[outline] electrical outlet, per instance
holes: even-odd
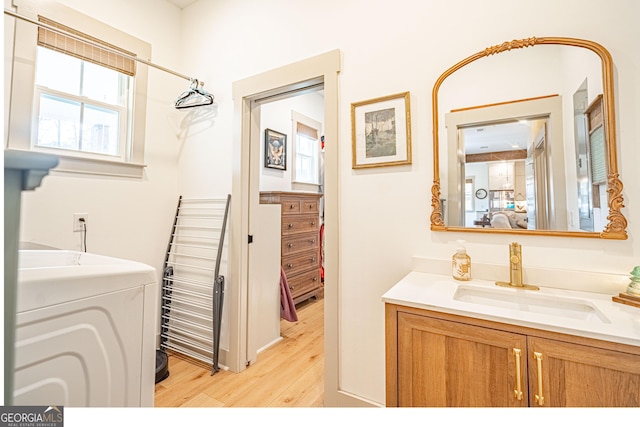
[[[77,213],[73,214],[73,231],[75,232],[79,232],[84,230],[84,226],[88,223],[88,214],[86,213]],[[80,221],[83,220],[85,221]]]

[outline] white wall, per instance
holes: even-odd
[[[147,167],[141,180],[121,178],[54,173],[44,179],[42,186],[35,191],[24,193],[21,223],[21,240],[72,250],[80,250],[80,234],[72,231],[72,213],[88,213],[88,230],[87,247],[89,252],[139,261],[151,265],[161,272],[178,196],[178,173],[177,162],[179,147],[177,134],[181,118],[180,113],[173,108],[173,101],[189,85],[187,81],[150,67],[148,89],[145,162]],[[152,44],[152,62],[181,71],[185,68],[178,59],[180,55],[180,10],[167,2],[151,0],[115,0],[107,2],[76,0],[65,0],[60,2],[85,14]]]
[[[322,95],[318,91],[307,94],[263,104],[260,111],[261,127],[261,158],[265,159],[264,148],[264,129],[268,128],[287,135],[286,146],[286,171],[264,167],[264,162],[261,166],[260,185],[260,191],[292,191],[292,185],[293,169],[295,164],[294,151],[294,144],[292,132],[292,110],[322,123],[324,119],[324,104]]]
[[[632,0],[540,0],[534,4],[520,0],[383,1],[329,0],[313,4],[313,14],[309,14],[309,3],[292,0],[269,2],[258,0],[200,0],[182,12],[182,39],[176,29],[176,14],[168,5],[152,0],[93,2],[66,0],[68,4],[150,42],[157,62],[196,74],[217,97],[217,113],[184,129],[177,147],[167,102],[176,94],[174,78],[150,72],[152,98],[149,108],[147,179],[140,183],[88,178],[47,177],[43,187],[26,198],[25,237],[43,238],[43,243],[69,247],[79,244],[70,231],[71,212],[88,212],[95,231],[88,244],[101,252],[159,264],[173,208],[173,196],[179,192],[199,194],[231,189],[231,156],[234,127],[231,82],[337,48],[343,53],[340,89],[339,169],[340,191],[340,388],[350,394],[384,404],[384,325],[381,295],[410,270],[412,255],[449,259],[457,239],[466,239],[469,253],[476,262],[501,262],[512,236],[433,232],[429,231],[430,191],[432,181],[431,90],[439,74],[458,61],[482,49],[511,39],[550,35],[593,39],[611,51],[615,65],[618,150],[630,239],[621,241],[522,236],[525,265],[562,269],[624,273],[640,262],[640,222],[633,221],[640,209],[640,182],[635,178],[640,136],[640,53],[638,49],[640,4]],[[351,167],[350,103],[410,90],[414,163],[410,166],[353,171]],[[132,212],[142,221],[132,223]],[[176,155],[179,172],[174,170]]]
[[[534,5],[523,1],[492,0],[473,2],[460,0],[446,1],[352,1],[328,0],[314,5],[313,25],[299,17],[309,17],[309,5],[295,0],[277,2],[222,0],[201,0],[184,10],[185,64],[207,68],[220,105],[217,133],[229,136],[236,124],[232,123],[231,82],[339,47],[343,54],[343,70],[340,76],[340,229],[340,389],[379,403],[384,403],[384,332],[382,294],[409,271],[412,254],[449,259],[457,239],[467,239],[469,253],[479,262],[499,262],[511,237],[429,232],[430,190],[432,181],[431,90],[438,75],[459,60],[486,47],[517,38],[551,35],[594,39],[609,49],[616,65],[620,168],[625,185],[625,214],[640,209],[640,183],[634,179],[634,159],[639,158],[637,144],[640,128],[635,119],[640,113],[639,51],[634,44],[640,34],[634,18],[640,14],[638,2],[626,1],[541,0]],[[353,171],[351,167],[350,103],[408,90],[412,96],[413,166]],[[608,241],[522,236],[526,265],[594,271],[627,272],[639,261],[640,245],[635,237],[640,233],[640,223],[629,222],[629,241]],[[181,165],[193,168],[192,175],[208,174],[200,165],[208,153],[194,151],[190,160],[183,158]],[[513,10],[527,10],[516,15]]]

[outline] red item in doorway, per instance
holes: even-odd
[[[292,298],[284,269],[281,266],[280,281],[281,305],[281,318],[282,318],[290,322],[294,322],[298,321],[298,319],[295,304]]]
[[[321,256],[320,271],[321,281],[324,282],[324,253],[323,249],[324,239],[324,223],[323,223],[320,228],[319,240],[320,246],[320,258]]]

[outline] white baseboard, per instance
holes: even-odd
[[[371,408],[376,407],[383,407],[385,406],[378,403],[350,393],[340,390],[337,393],[337,407],[360,407],[364,408],[367,407]]]

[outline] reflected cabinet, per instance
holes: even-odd
[[[421,407],[640,407],[640,348],[631,346],[451,315],[390,304],[386,304],[386,392],[387,406]]]

